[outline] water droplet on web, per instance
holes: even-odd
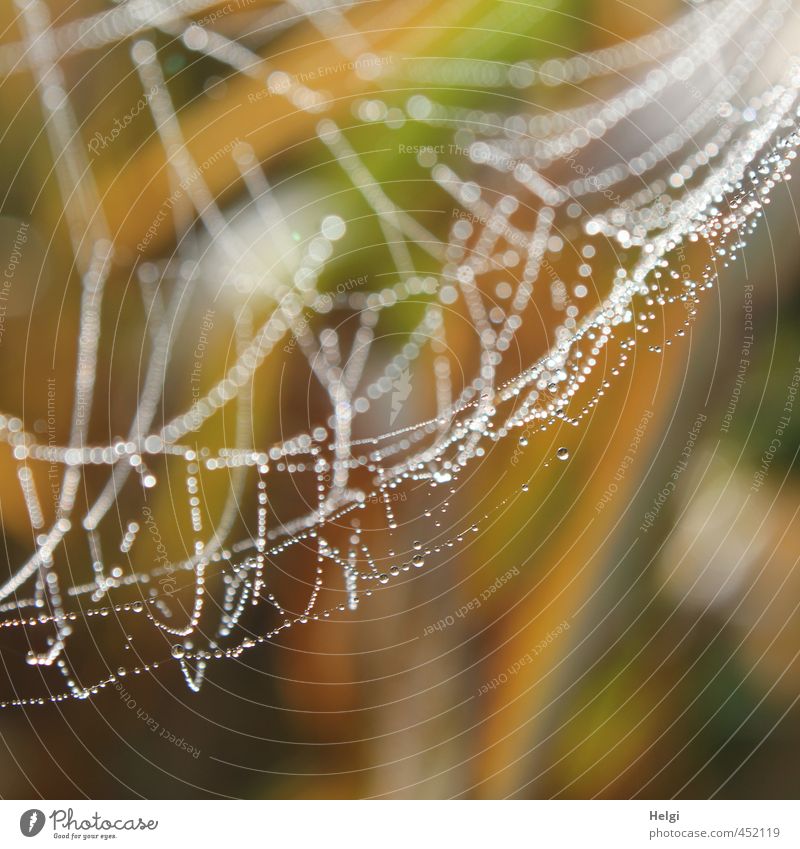
[[[341,239],[344,235],[346,231],[346,225],[343,219],[337,215],[329,215],[322,221],[321,230],[324,237],[329,240],[334,241]]]

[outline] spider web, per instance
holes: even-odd
[[[354,20],[359,3],[227,4],[131,0],[91,16],[56,22],[42,0],[19,0],[19,40],[2,45],[0,63],[6,81],[27,74],[35,84],[77,275],[76,368],[67,439],[46,442],[21,412],[0,415],[0,439],[13,456],[31,530],[31,547],[0,586],[0,627],[25,643],[30,671],[2,707],[90,697],[121,678],[176,663],[190,689],[199,691],[209,663],[235,658],[295,625],[345,615],[378,588],[460,546],[513,496],[440,525],[473,468],[511,442],[510,466],[524,466],[528,444],[556,431],[552,461],[570,461],[569,428],[581,426],[639,345],[656,355],[688,332],[704,293],[739,254],[796,155],[800,69],[785,53],[773,82],[760,70],[794,11],[787,0],[710,0],[637,40],[585,53],[509,63],[469,57],[467,36],[453,35],[450,56],[424,56],[426,34],[418,35],[413,56],[386,50]],[[140,102],[125,104],[149,115],[171,189],[128,258],[108,220],[92,157],[92,139],[77,112],[62,64],[126,45]],[[268,116],[279,101],[309,120],[308,158],[325,178],[309,187],[263,161],[256,143],[234,136],[199,162],[184,131],[185,93],[165,68],[170,45],[217,70],[208,97],[243,77],[259,86],[249,105]],[[123,266],[129,267],[139,305],[124,302],[125,317],[143,328],[126,434],[97,442],[96,433],[110,430],[100,375],[118,324],[108,325],[103,310]],[[292,74],[269,56],[273,42],[305,25],[337,50],[337,64]],[[459,13],[480,12],[475,30],[534,28],[557,4],[505,6],[482,18],[478,4],[461,4]],[[426,9],[420,2],[387,6],[383,26],[399,30]],[[326,84],[343,73],[354,89],[347,111]],[[213,185],[210,175],[221,163],[236,170],[231,185]],[[424,184],[438,208],[418,208],[415,186]],[[386,178],[386,161],[402,157],[403,181]],[[658,314],[670,329],[650,345]],[[40,486],[55,467],[57,482],[48,495]],[[86,634],[103,650],[91,663]]]

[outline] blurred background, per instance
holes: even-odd
[[[719,280],[688,317],[683,305],[653,306],[648,337],[627,352],[612,342],[590,380],[596,400],[575,429],[562,420],[530,437],[520,458],[517,436],[501,440],[442,497],[417,480],[393,494],[397,526],[388,540],[384,506],[368,504],[359,529],[382,561],[423,548],[426,565],[374,586],[357,608],[286,629],[242,656],[211,664],[200,693],[189,691],[161,633],[118,621],[95,622],[82,614],[97,601],[71,597],[82,627],[67,652],[86,686],[120,667],[156,658],[159,668],[123,677],[91,698],[0,710],[0,794],[4,797],[486,798],[795,797],[800,789],[800,584],[798,539],[800,410],[793,407],[800,359],[796,196],[789,182],[776,188],[739,262],[718,266]],[[82,292],[75,242],[91,257],[98,214],[79,206],[96,196],[115,250],[104,293],[96,387],[86,442],[102,446],[126,435],[136,412],[157,311],[180,291],[181,269],[192,268],[155,422],[169,422],[224,375],[278,296],[260,279],[292,275],[322,220],[338,252],[317,280],[319,293],[357,296],[338,317],[340,338],[353,338],[351,318],[404,272],[370,195],[341,161],[366,162],[369,180],[441,241],[448,238],[457,203],[432,176],[430,153],[491,191],[501,177],[458,151],[476,138],[451,118],[481,123],[574,110],[644,85],[649,65],[635,56],[619,72],[557,86],[531,71],[546,61],[633,43],[707,6],[709,27],[719,9],[711,3],[568,0],[545,2],[376,2],[339,5],[289,2],[176,3],[170,17],[158,3],[4,3],[0,22],[2,199],[0,245],[11,282],[0,295],[0,409],[52,446],[69,443]],[[285,349],[256,372],[247,429],[257,447],[326,425],[329,409],[301,356]],[[581,173],[591,173],[681,125],[682,108],[711,95],[671,93],[637,122],[623,121],[580,153]],[[0,444],[0,512],[5,582],[37,545],[12,445]],[[373,404],[355,439],[404,428],[436,415],[434,380],[421,376],[434,350],[402,386]],[[799,44],[795,5],[748,3],[741,16],[785,15],[740,92],[725,99],[737,109],[779,78]],[[36,629],[0,628],[4,699],[62,691],[64,681],[24,662]],[[523,370],[552,345],[566,307],[552,296],[549,280],[507,353],[504,380]],[[173,560],[192,550],[182,474],[153,459],[159,485],[148,502]],[[35,78],[52,56],[61,72],[84,156],[53,168],[58,131],[45,121]],[[270,563],[268,585],[288,612],[302,613],[317,563],[292,548]],[[446,351],[457,394],[480,360],[469,311],[454,305]],[[159,110],[148,50],[155,52],[183,140],[203,178],[183,181],[165,166],[174,128]],[[577,280],[585,218],[596,211],[588,199],[562,228],[552,276]],[[289,522],[314,495],[292,476],[278,473],[269,482],[270,522]],[[379,319],[380,341],[403,346],[422,313],[422,294]],[[719,83],[759,29],[736,31],[692,85]],[[632,258],[610,248],[593,257],[586,307],[606,296],[615,269]],[[92,579],[84,539],[66,543],[59,562],[74,586]],[[223,415],[203,426],[197,441],[219,447],[237,444],[237,419]],[[34,470],[46,523],[54,520],[60,477],[42,463]],[[436,279],[442,266],[418,238],[407,250],[417,280]],[[234,537],[253,535],[255,474],[244,488]],[[280,90],[291,82],[325,94],[326,110],[291,103]],[[122,491],[111,513],[117,539],[142,497]],[[698,244],[673,267],[697,277],[713,258]],[[351,151],[332,156],[319,121],[333,116]],[[227,489],[208,475],[201,490],[208,512],[223,510]],[[677,51],[704,36],[699,18],[675,35]],[[64,172],[93,186],[64,202]],[[103,489],[102,470],[89,469],[79,498]],[[120,575],[154,553],[118,552]],[[658,36],[641,48],[662,69],[666,60]],[[538,206],[528,198],[518,226],[532,231]],[[275,626],[257,611],[247,625],[255,635]],[[344,522],[331,531],[346,539],[355,527]]]

